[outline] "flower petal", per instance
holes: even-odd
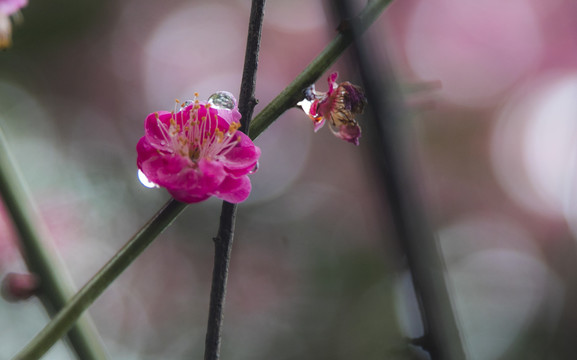
[[[214,192],[214,196],[223,200],[233,203],[238,203],[242,202],[247,199],[249,195],[251,190],[251,185],[250,180],[247,176],[243,176],[239,178],[227,177],[223,182],[219,188],[218,191]]]
[[[235,108],[231,110],[227,109],[218,109],[218,115],[229,123],[229,124],[233,122],[240,122],[241,117],[242,117],[240,113],[236,107]]]
[[[24,7],[28,4],[28,0],[3,0],[1,1],[0,2],[0,13],[4,14],[5,15],[11,15],[16,12],[20,9]]]
[[[228,172],[233,176],[238,177],[247,174],[254,169],[261,153],[260,147],[255,146],[250,138],[243,133],[238,133],[241,139],[240,143],[227,153],[222,161]]]
[[[318,132],[318,130],[319,130],[323,127],[325,123],[325,119],[323,117],[319,117],[317,121],[316,119],[313,123],[314,127],[314,132]]]
[[[197,183],[193,187],[189,187],[190,190],[198,191],[206,193],[209,193],[213,191],[218,188],[221,183],[225,180],[227,174],[222,163],[218,161],[213,161],[205,159],[201,159],[198,164],[198,169],[201,175]]]
[[[212,195],[208,194],[192,194],[189,192],[185,190],[180,190],[168,189],[169,193],[173,196],[173,198],[181,202],[188,203],[195,203],[203,201],[208,199]]]
[[[336,80],[338,76],[338,72],[332,72],[327,79],[329,87],[327,94],[328,95],[330,96],[337,87]]]
[[[170,112],[162,111],[160,112],[152,113],[148,115],[145,121],[145,136],[151,145],[158,149],[169,150],[170,140],[168,132],[170,125],[170,119],[172,118],[172,114]]]
[[[341,125],[337,131],[333,131],[334,135],[341,139],[354,144],[357,146],[359,145],[359,139],[361,136],[361,130],[360,126],[356,125]]]

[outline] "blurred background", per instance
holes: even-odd
[[[447,282],[469,359],[569,359],[574,355],[577,326],[577,140],[577,2],[569,0],[403,0],[394,2],[370,30],[373,51],[390,56],[399,83],[406,88],[432,81],[440,87],[405,94],[411,113],[410,123],[419,153],[424,206],[447,266]],[[54,242],[78,286],[83,284],[170,198],[164,190],[143,188],[136,177],[136,143],[143,134],[143,121],[150,112],[173,109],[174,99],[207,98],[217,90],[239,91],[250,6],[249,0],[192,1],[174,0],[32,1],[22,12],[25,21],[15,27],[12,48],[0,54],[0,124]],[[366,143],[356,147],[333,136],[327,128],[313,134],[312,124],[301,110],[289,110],[255,141],[263,152],[250,199],[239,208],[227,298],[222,357],[228,359],[415,359],[419,349],[407,347],[403,338],[423,335],[408,277],[399,264],[395,240],[387,237],[388,210],[377,195],[382,185],[374,175]],[[200,359],[203,353],[213,255],[212,237],[216,235],[221,202],[215,199],[190,206],[89,310],[113,359]],[[255,114],[280,92],[336,34],[329,2],[310,0],[268,0],[266,7],[256,93],[259,102]],[[0,302],[0,358],[8,358],[26,344],[48,321],[40,303],[34,299],[18,303]],[[15,245],[15,237],[5,210],[0,208],[0,273],[25,270]],[[355,80],[356,72],[344,58],[331,69],[340,71],[339,81]],[[73,359],[61,343],[48,353],[45,359]],[[317,90],[327,90],[326,75],[317,84]]]

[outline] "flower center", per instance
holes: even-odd
[[[241,137],[236,133],[240,126],[240,123],[236,122],[229,124],[228,129],[223,131],[218,128],[219,121],[218,112],[211,111],[211,103],[201,105],[196,98],[196,93],[194,101],[187,101],[179,105],[181,109],[177,112],[173,111],[168,128],[158,120],[159,124],[174,153],[184,157],[188,157],[195,163],[201,159],[218,160],[224,156],[229,152],[241,141]],[[181,103],[177,100],[177,104]]]

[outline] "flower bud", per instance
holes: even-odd
[[[335,83],[338,75],[335,71],[329,76],[328,80],[329,88],[327,92],[320,92],[315,90],[314,85],[305,90],[305,99],[298,103],[313,121],[315,132],[319,130],[327,120],[334,135],[348,142],[359,145],[359,139],[361,135],[361,129],[356,120],[355,116],[362,113],[367,102],[362,88],[347,81],[339,84]]]
[[[39,287],[39,279],[35,274],[27,273],[9,273],[3,278],[1,293],[4,299],[11,302],[15,302],[27,299],[37,294]]]

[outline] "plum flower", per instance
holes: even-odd
[[[0,49],[8,48],[11,44],[12,26],[10,18],[11,16],[13,17],[17,15],[19,10],[27,5],[28,0],[0,0]]]
[[[144,176],[144,182],[166,188],[176,200],[188,203],[201,202],[213,196],[232,203],[242,202],[249,196],[251,185],[248,175],[254,171],[261,151],[244,133],[240,132],[240,117],[234,97],[229,92],[220,92],[211,96],[208,102],[201,102],[196,99],[182,103],[178,111],[168,112],[162,111],[149,114],[145,121],[145,136],[137,143],[139,177]]]
[[[334,135],[348,142],[359,145],[359,139],[361,135],[361,129],[354,117],[362,113],[366,104],[366,100],[363,89],[358,86],[354,85],[347,81],[339,84],[335,83],[339,73],[335,72],[328,77],[329,88],[327,92],[322,92],[316,91],[313,85],[306,90],[306,98],[297,104],[302,107],[305,112],[313,121],[314,129],[315,132],[324,126],[326,120],[328,120],[330,128]]]

